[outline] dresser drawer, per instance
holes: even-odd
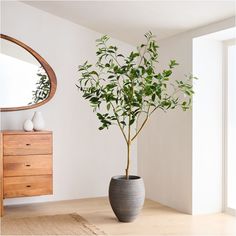
[[[11,135],[6,134],[4,135],[3,136],[3,154],[6,155],[21,155],[42,154],[52,154],[52,135],[50,134],[33,134],[27,135],[29,134]]]
[[[52,174],[52,156],[50,155],[28,155],[26,156],[4,156],[3,160],[4,170],[4,177],[15,176],[39,175],[50,174]]]
[[[52,194],[52,176],[50,175],[43,175],[41,176],[36,176],[16,177],[5,177],[4,180],[4,198],[22,197],[26,196],[30,196],[45,195]]]

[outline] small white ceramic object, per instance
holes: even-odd
[[[25,120],[25,121],[23,125],[23,129],[28,132],[33,131],[33,122],[29,119]]]
[[[44,129],[45,127],[45,123],[41,112],[37,111],[34,113],[33,119],[32,117],[33,127],[35,131],[40,131]]]

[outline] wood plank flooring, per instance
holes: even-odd
[[[150,200],[146,200],[144,207],[142,212],[136,221],[131,223],[121,223],[117,221],[111,209],[107,198],[95,198],[91,199],[85,199],[66,201],[31,204],[5,207],[4,217],[23,217],[45,215],[52,215],[77,212],[91,223],[97,225],[100,229],[104,231],[109,235],[144,235],[167,236],[216,236],[236,236],[236,217],[231,216],[223,213],[199,216],[193,216],[178,212],[172,209]]]

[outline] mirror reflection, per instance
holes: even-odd
[[[1,48],[0,53],[0,107],[3,108],[20,107],[32,105],[39,103],[47,99],[50,93],[50,81],[46,72],[36,58],[23,48],[12,42],[1,38],[0,44]]]

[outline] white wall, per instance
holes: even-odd
[[[192,164],[192,147],[193,143],[192,136],[192,111],[184,112],[177,110],[164,114],[161,112],[154,115],[146,128],[138,140],[138,162],[139,160],[138,170],[139,174],[143,176],[146,186],[147,197],[181,211],[188,213],[193,213],[193,206],[192,191],[193,187]],[[160,64],[160,68],[165,68],[170,59],[176,59],[180,64],[175,71],[174,79],[182,79],[186,73],[192,73],[192,38],[229,28],[235,26],[235,17],[223,21],[181,34],[175,36],[167,39],[161,40],[159,43],[160,48],[159,52],[160,56],[159,60]]]
[[[78,77],[77,70],[77,66],[88,59],[93,62],[95,61],[95,40],[101,36],[99,33],[90,30],[44,12],[19,2],[2,2],[1,32],[17,39],[27,44],[40,54],[52,67],[57,75],[58,87],[54,98],[47,104],[38,108],[42,112],[46,122],[46,128],[54,131],[54,196],[49,196],[15,199],[6,199],[5,204],[11,204],[29,202],[52,201],[66,199],[74,199],[88,197],[94,197],[107,195],[109,181],[111,176],[124,173],[126,157],[126,149],[120,132],[116,126],[107,131],[98,131],[98,122],[96,116],[92,111],[88,103],[82,99],[81,95],[76,89],[75,84]],[[22,124],[25,119],[32,117],[34,110],[12,112],[2,113],[2,129],[22,129]],[[133,149],[132,173],[135,174],[137,169],[136,152],[136,144],[134,144]],[[113,39],[113,42],[119,45],[126,52],[133,48],[129,45]]]

